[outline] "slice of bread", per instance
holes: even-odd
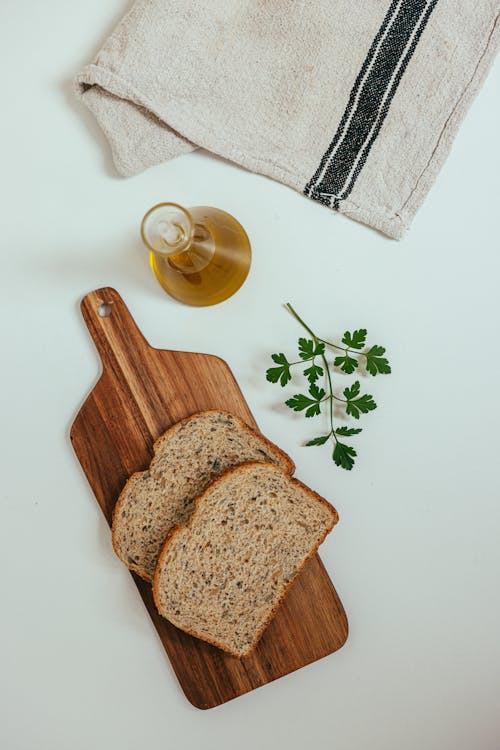
[[[195,502],[195,510],[186,524],[172,530],[164,544],[156,567],[153,585],[154,599],[159,612],[177,627],[238,657],[246,656],[252,651],[292,582],[338,520],[337,512],[327,501],[279,468],[266,463],[247,463],[230,470],[212,484]]]
[[[291,474],[295,468],[291,459],[277,447],[233,415],[217,411],[208,411],[195,414],[171,427],[154,443],[154,457],[148,470],[133,474],[127,482],[118,499],[113,513],[112,540],[116,554],[127,566],[146,580],[151,581],[160,549],[171,528],[186,521],[191,513],[194,499],[214,480],[230,468],[247,461],[264,461],[276,464]]]

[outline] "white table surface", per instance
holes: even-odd
[[[123,0],[78,2],[2,0],[0,11],[3,111],[1,121],[2,244],[1,299],[1,489],[0,746],[6,750],[102,750],[152,748],[224,750],[330,748],[341,750],[491,750],[500,746],[500,507],[498,444],[500,400],[498,187],[500,114],[498,96],[500,65],[493,70],[463,124],[449,158],[406,239],[398,243],[316,205],[287,188],[199,152],[125,180],[115,176],[103,134],[72,93],[71,77],[94,53],[129,5]],[[109,531],[69,443],[69,426],[99,373],[99,362],[77,307],[84,293],[105,284],[118,288],[150,343],[159,347],[216,353],[229,362],[262,430],[295,458],[300,478],[333,501],[342,519],[323,547],[322,556],[347,610],[351,632],[347,643],[338,653],[221,707],[202,713],[185,700],[129,574],[112,553]],[[365,418],[357,468],[349,474],[333,466],[325,449],[302,449],[301,442],[316,432],[314,425],[280,407],[282,392],[263,379],[271,351],[292,351],[300,330],[280,305],[289,300],[320,331],[333,336],[350,327],[367,327],[371,341],[386,344],[394,374],[367,382],[381,408]],[[160,200],[220,206],[237,216],[248,230],[254,250],[252,271],[243,289],[227,303],[207,309],[186,308],[169,299],[152,278],[137,232],[144,210]]]

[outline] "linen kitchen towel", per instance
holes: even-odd
[[[288,185],[312,199],[400,239],[428,191],[448,151],[460,121],[489,68],[499,43],[499,0],[181,0],[137,0],[96,57],[75,79],[79,95],[97,118],[111,144],[116,168],[123,175],[130,175],[199,146]]]

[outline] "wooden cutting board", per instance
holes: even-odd
[[[102,360],[103,371],[97,383],[76,417],[71,430],[72,445],[109,524],[115,502],[128,476],[135,471],[146,469],[152,457],[152,446],[155,439],[175,422],[199,410],[218,409],[232,412],[256,428],[256,423],[228,365],[217,356],[153,349],[144,339],[119,294],[113,288],[104,288],[89,293],[81,302],[83,316]],[[293,585],[252,655],[240,660],[177,629],[157,613],[149,584],[133,574],[134,579],[186,696],[194,706],[204,709],[217,706],[338,650],[346,641],[348,629],[346,616],[338,596],[319,558],[315,556],[307,564]]]

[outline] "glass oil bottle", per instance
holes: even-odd
[[[251,262],[251,246],[246,232],[235,218],[220,209],[202,206],[186,209],[174,203],[161,203],[152,207],[143,218],[141,226],[141,236],[150,253],[150,265],[161,286],[174,298],[189,305],[202,306],[212,305],[221,302],[234,294],[241,286],[247,277]]]

